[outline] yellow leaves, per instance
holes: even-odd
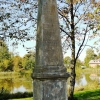
[[[100,23],[97,27],[98,30],[100,30]]]
[[[2,62],[4,63],[4,67],[7,68],[9,64],[9,60],[6,59]]]
[[[100,6],[98,6],[98,7],[94,12],[96,15],[100,10]]]
[[[92,19],[94,18],[94,15],[91,13],[87,13],[87,16]]]

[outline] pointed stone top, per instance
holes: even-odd
[[[56,0],[39,0],[38,16],[37,29],[37,39],[36,44],[37,42],[36,47],[36,65],[34,69],[33,77],[37,76],[38,78],[42,77],[40,78],[47,78],[47,77],[49,78],[54,77],[58,78],[59,77],[69,77],[66,74],[66,68],[64,66],[63,62],[63,58],[61,42],[60,32],[59,25],[58,16]]]

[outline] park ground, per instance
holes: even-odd
[[[97,90],[91,90],[78,92],[75,92],[74,96],[75,98],[75,100],[100,100],[100,89],[95,89]],[[31,96],[30,98],[26,98],[16,99],[11,99],[14,100],[33,100]]]
[[[75,93],[74,94],[75,100],[100,100],[100,85],[97,83],[93,84],[91,84],[90,86],[90,84],[87,86],[82,87],[78,88],[75,88]],[[80,73],[84,73],[87,74],[87,71],[88,73],[95,72],[100,75],[100,68],[95,69],[91,68],[81,69],[78,68],[76,71],[77,75],[80,75]],[[33,100],[32,95],[34,94],[32,93],[31,92],[30,96],[29,96],[26,98],[22,98],[8,99],[11,100]],[[83,90],[81,89],[84,88]]]

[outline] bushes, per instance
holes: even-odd
[[[0,93],[0,100],[5,100],[17,98],[21,98],[32,97],[33,96],[33,92],[27,92],[21,93],[19,92],[14,94],[6,93]]]

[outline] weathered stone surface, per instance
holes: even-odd
[[[66,71],[66,69],[63,64],[63,57],[61,43],[60,33],[58,17],[57,7],[56,0],[38,0],[39,5],[38,8],[38,16],[37,29],[37,33],[36,50],[36,65],[33,71],[33,75],[32,76],[34,80],[33,84],[34,94],[34,100],[67,100],[67,93],[66,82],[69,75]]]
[[[56,2],[55,0],[39,0],[38,22],[37,35],[37,44],[36,48],[37,52],[36,59],[36,66],[41,66],[41,65],[45,66],[49,65],[50,66],[58,66],[56,65],[62,66],[63,62],[62,50],[61,45],[60,33],[58,19],[58,15],[57,11]]]
[[[66,84],[66,80],[48,80],[42,81],[38,80],[34,80],[34,84],[33,82],[34,86],[38,87],[34,89],[34,100],[67,100],[67,90],[66,92],[67,89]]]

